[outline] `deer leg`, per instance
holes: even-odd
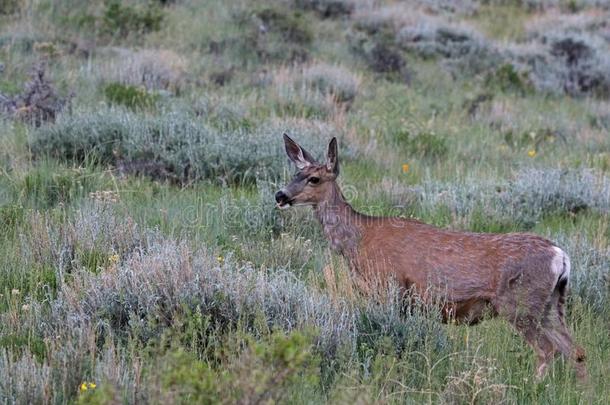
[[[576,371],[577,378],[582,381],[587,381],[587,372],[585,362],[586,355],[583,348],[575,344],[571,335],[565,324],[560,323],[553,329],[546,332],[547,338],[552,341],[562,355],[567,359],[571,361]]]
[[[556,350],[553,343],[543,334],[538,335],[537,345],[538,351],[537,355],[538,359],[538,363],[536,371],[536,377],[538,381],[542,380],[549,366],[553,360],[555,356]]]
[[[585,363],[585,352],[583,348],[575,344],[574,341],[565,321],[565,317],[563,307],[565,303],[565,298],[567,290],[566,283],[561,283],[556,286],[551,298],[551,309],[548,315],[548,319],[550,320],[550,324],[546,331],[547,338],[551,340],[564,357],[572,362],[576,370],[577,378],[582,381],[586,381],[587,377],[587,373]]]
[[[523,336],[526,342],[531,346],[535,353],[537,359],[536,374],[536,379],[541,380],[545,375],[549,365],[553,359],[556,351],[555,346],[551,340],[546,335],[539,322],[535,320],[528,319],[517,321],[514,326]]]

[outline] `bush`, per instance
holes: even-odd
[[[112,0],[107,2],[102,18],[102,31],[114,37],[126,37],[132,34],[145,34],[151,32],[160,30],[164,17],[164,13],[158,6],[150,5],[140,8],[135,8],[128,5],[124,5],[120,2],[116,0]]]
[[[119,83],[111,83],[103,86],[103,91],[106,98],[109,103],[115,105],[121,105],[135,110],[141,109],[154,108],[159,98],[157,95],[147,92],[145,88],[138,87],[130,85],[126,85]]]
[[[303,135],[305,146],[314,145],[314,151],[327,142],[328,128],[313,124],[297,124],[286,122],[269,123],[256,128],[234,128],[230,130],[217,130],[202,120],[183,112],[167,113],[156,117],[142,116],[121,110],[103,110],[95,113],[83,113],[64,117],[55,124],[40,128],[30,139],[31,151],[37,156],[47,155],[64,160],[80,162],[86,161],[106,165],[114,165],[125,174],[135,173],[180,183],[204,179],[227,184],[253,183],[258,180],[279,178],[288,167],[280,135],[283,131],[292,130],[296,136]]]
[[[511,182],[505,190],[499,194],[499,201],[504,210],[504,214],[523,223],[533,223],[544,215],[563,213],[576,213],[582,210],[591,209],[599,212],[606,213],[610,211],[610,182],[607,178],[598,176],[593,172],[585,170],[577,171],[565,171],[554,169],[529,169],[520,171],[515,180]]]
[[[406,49],[426,58],[437,57],[446,59],[447,66],[456,73],[477,74],[488,70],[502,62],[502,57],[492,44],[487,41],[483,36],[471,27],[450,23],[440,18],[424,17],[421,21],[401,27],[396,34],[396,43]]]
[[[434,182],[425,182],[413,190],[419,197],[420,209],[428,213],[443,206],[449,209],[451,213],[459,217],[466,217],[479,210],[484,210],[480,213],[488,218],[494,218],[499,221],[508,221],[522,228],[530,228],[544,216],[579,212],[583,210],[590,210],[602,213],[610,213],[610,179],[589,170],[575,170],[569,171],[554,169],[528,169],[519,170],[512,181],[505,183],[481,183],[475,180],[457,185],[441,184]]]
[[[240,56],[251,55],[253,51],[258,58],[265,62],[271,61],[296,62],[306,61],[309,57],[309,48],[314,38],[314,33],[311,27],[311,21],[301,12],[279,7],[267,7],[260,9],[250,9],[236,16],[236,21],[242,33]]]
[[[547,34],[538,41],[526,47],[513,47],[509,53],[511,58],[516,61],[517,65],[527,72],[533,85],[537,90],[552,93],[565,93],[572,96],[591,95],[602,97],[610,97],[610,59],[605,51],[606,45],[600,38],[586,34],[580,34],[565,32]]]
[[[401,74],[406,78],[406,61],[399,49],[393,46],[382,43],[377,43],[372,48],[368,54],[367,58],[371,69],[376,72],[390,74],[394,73]]]
[[[26,83],[23,93],[14,97],[7,97],[0,94],[0,113],[6,113],[9,117],[37,126],[39,126],[48,121],[54,122],[58,115],[65,107],[68,103],[70,99],[61,97],[57,93],[55,87],[52,82],[48,79],[44,65],[41,64],[34,67],[32,71],[30,81]]]
[[[477,74],[483,72],[500,63],[502,59],[495,47],[473,28],[467,25],[454,23],[441,16],[434,16],[400,6],[390,6],[381,8],[369,13],[363,13],[357,17],[356,28],[364,32],[374,40],[384,50],[377,59],[396,46],[424,58],[442,58],[446,66],[454,73]],[[386,63],[379,63],[380,66],[391,65]]]
[[[519,71],[511,63],[505,63],[488,74],[486,78],[486,87],[492,90],[498,90],[502,92],[514,92],[521,95],[525,95],[533,91],[532,86],[527,75]]]
[[[314,36],[311,28],[307,26],[303,16],[299,12],[290,13],[284,12],[278,9],[270,8],[264,8],[255,12],[255,16],[259,18],[265,26],[265,30],[276,32],[281,36],[283,40],[299,44],[307,45],[311,43]]]
[[[357,3],[353,0],[295,0],[295,6],[305,10],[311,10],[315,12],[323,18],[336,18],[350,15],[355,9]]]
[[[347,337],[346,324],[330,311],[328,300],[316,293],[310,293],[304,285],[287,272],[269,274],[226,260],[220,265],[216,258],[203,252],[194,253],[183,243],[167,241],[139,248],[118,267],[115,275],[104,271],[97,276],[89,272],[83,272],[78,276],[82,283],[74,284],[75,291],[83,295],[77,307],[72,306],[71,291],[64,291],[54,306],[56,320],[68,317],[75,321],[75,328],[92,316],[104,321],[112,330],[107,331],[121,335],[126,333],[131,319],[174,319],[186,308],[197,309],[211,318],[211,327],[233,328],[240,324],[247,330],[262,332],[276,328],[288,330],[315,325],[321,328],[321,345],[327,348],[336,344]],[[139,331],[141,339],[147,339],[160,332],[153,322],[151,329]]]
[[[329,94],[333,96],[336,101],[342,103],[352,103],[358,92],[359,82],[359,78],[348,70],[342,67],[323,64],[317,64],[307,67],[303,70],[302,79],[305,84],[314,88],[325,94]]]
[[[309,340],[300,333],[294,332],[286,336],[278,331],[262,342],[254,342],[250,339],[243,343],[243,347],[234,348],[237,352],[230,355],[222,368],[214,369],[210,365],[199,360],[192,354],[180,349],[174,349],[162,358],[158,370],[150,379],[148,386],[161,388],[160,397],[168,402],[189,403],[238,403],[242,402],[261,403],[289,401],[294,387],[299,390],[316,388],[316,377],[318,373],[314,359],[310,352],[311,348]],[[159,397],[152,390],[148,394],[152,397]],[[233,349],[230,343],[226,345]]]
[[[397,142],[398,146],[404,148],[410,156],[413,156],[425,158],[440,158],[444,156],[448,153],[448,147],[446,137],[429,132],[422,132],[414,135],[407,131],[399,131],[393,135],[394,140]]]
[[[395,332],[397,352],[412,350],[425,342],[437,342],[442,346],[447,343],[440,324],[418,313],[402,314],[402,297],[397,289],[390,289],[383,300],[349,302],[309,287],[287,270],[257,270],[246,264],[236,262],[229,256],[221,261],[205,250],[192,251],[185,242],[168,239],[150,231],[136,232],[137,224],[128,224],[107,206],[98,205],[77,215],[77,221],[57,230],[49,228],[47,232],[56,232],[64,238],[39,236],[25,243],[24,249],[39,251],[31,256],[61,264],[59,257],[73,242],[62,245],[62,240],[75,240],[79,244],[74,250],[81,251],[91,245],[102,252],[116,252],[118,257],[109,262],[99,272],[93,273],[78,260],[67,260],[74,265],[70,271],[71,283],[61,283],[57,296],[50,304],[52,312],[41,326],[43,335],[69,337],[71,333],[96,327],[103,343],[105,336],[134,337],[146,341],[159,338],[163,331],[184,314],[199,312],[209,320],[199,333],[207,334],[214,330],[233,330],[239,326],[258,337],[274,330],[292,331],[312,329],[316,331],[315,352],[332,359],[339,347],[354,348],[359,333],[371,333],[359,331],[357,319],[373,319],[380,328],[379,335],[401,330],[418,330],[417,334]],[[57,269],[60,280],[68,273],[68,268],[60,265]],[[56,246],[49,249],[39,247],[39,242],[47,240]],[[98,229],[97,222],[105,224]],[[35,307],[33,314],[42,308]]]

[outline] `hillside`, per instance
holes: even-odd
[[[603,0],[199,0],[141,0],[90,2],[71,0],[0,0],[0,402],[9,404],[68,403],[416,403],[475,404],[499,403],[605,404],[610,396],[610,184],[610,2]],[[577,341],[587,350],[588,384],[579,384],[569,363],[558,359],[542,382],[534,381],[535,355],[508,323],[494,318],[472,327],[441,323],[437,308],[415,303],[406,308],[393,285],[365,295],[351,278],[344,259],[332,252],[308,206],[278,211],[273,195],[295,173],[283,150],[284,131],[321,159],[331,138],[338,137],[341,166],[340,184],[348,201],[362,213],[412,217],[440,227],[477,232],[530,232],[549,238],[567,251],[573,263],[566,317]]]

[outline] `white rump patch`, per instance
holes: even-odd
[[[558,277],[558,280],[563,279],[569,279],[570,269],[570,260],[567,254],[563,250],[558,247],[554,246],[553,249],[555,251],[555,255],[552,260],[551,267],[552,272]]]

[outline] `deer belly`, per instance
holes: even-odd
[[[472,299],[453,303],[448,303],[444,305],[442,310],[443,320],[446,322],[450,322],[454,320],[459,323],[463,323],[471,325],[475,324],[482,320],[485,315],[494,315],[493,307],[489,301],[482,299]]]

